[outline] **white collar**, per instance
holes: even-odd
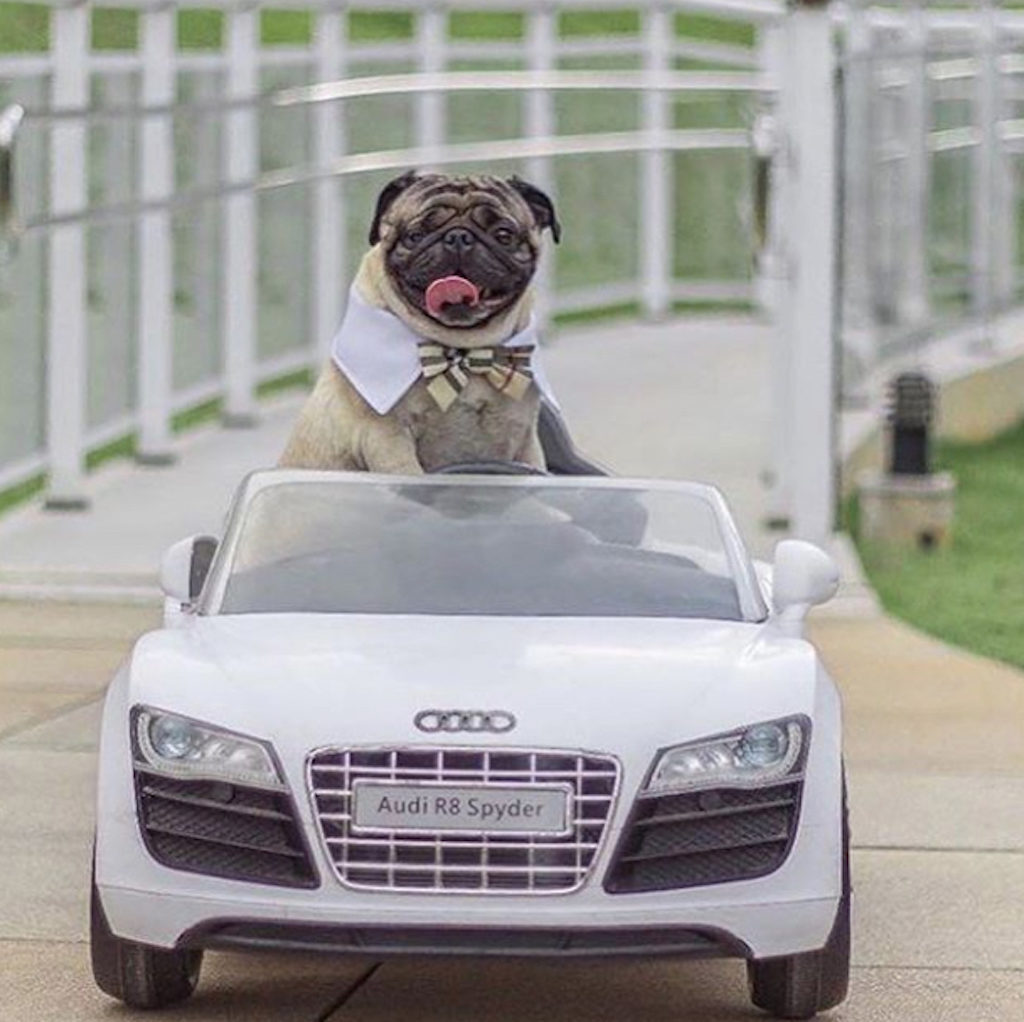
[[[380,414],[387,414],[422,374],[418,347],[424,340],[392,313],[368,304],[353,285],[342,323],[331,344],[331,358],[371,407]],[[526,328],[504,341],[503,346],[538,344],[538,334],[535,319],[532,315]],[[557,407],[557,402],[539,362],[538,353],[535,349],[531,359],[534,378],[544,397]]]

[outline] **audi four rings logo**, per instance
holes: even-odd
[[[444,710],[430,709],[418,712],[414,719],[414,724],[419,730],[429,733],[461,731],[503,733],[510,731],[516,726],[516,719],[513,714],[502,710]]]

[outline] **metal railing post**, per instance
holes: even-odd
[[[314,279],[313,350],[320,362],[328,357],[331,340],[340,320],[347,268],[343,184],[339,178],[325,177],[316,183],[314,194]],[[321,10],[317,15],[314,41],[317,77],[321,81],[339,80],[346,75],[347,11],[342,5]],[[315,164],[324,168],[346,151],[345,102],[320,104],[313,112]]]
[[[1013,303],[1016,283],[1017,247],[1016,241],[1017,227],[1016,176],[1012,159],[1003,132],[1003,119],[1007,116],[1009,104],[1008,91],[1004,88],[1003,45],[998,22],[998,4],[994,4],[993,19],[995,26],[990,72],[996,97],[993,130],[995,149],[993,156],[993,196],[994,208],[990,219],[992,231],[992,284],[994,309],[997,314],[1005,312]]]
[[[990,0],[984,0],[977,13],[977,31],[975,51],[977,67],[975,84],[974,115],[978,139],[972,171],[971,264],[971,307],[980,327],[980,335],[972,342],[986,348],[991,344],[992,319],[995,313],[994,290],[994,262],[995,252],[993,222],[998,210],[995,201],[996,185],[996,166],[1000,144],[999,131],[998,29],[996,8]]]
[[[49,480],[45,506],[61,510],[81,510],[88,507],[84,486],[87,367],[87,295],[84,227],[81,222],[54,225],[49,238],[48,271],[49,275],[46,416]],[[51,27],[52,78],[51,83],[51,104],[54,111],[81,110],[88,102],[90,34],[90,8],[84,3],[53,9]],[[86,124],[83,119],[54,120],[51,131],[49,168],[50,208],[53,215],[76,214],[87,208]]]
[[[421,72],[430,73],[445,71],[447,63],[447,11],[441,4],[432,4],[423,9],[418,16],[416,25],[417,35],[418,64]],[[439,91],[428,91],[420,94],[417,101],[417,144],[428,154],[437,153],[447,139],[446,94]]]
[[[15,145],[19,129],[24,119],[24,108],[18,104],[12,104],[0,109],[0,262],[4,261],[15,246],[18,227],[15,205]]]
[[[138,359],[138,405],[139,427],[136,457],[142,464],[168,465],[176,459],[171,447],[171,413],[174,287],[170,211],[165,207],[145,211],[138,218],[139,292],[137,329]],[[146,8],[141,12],[142,100],[145,105],[168,106],[174,102],[176,89],[176,8],[171,2],[162,6]],[[174,194],[174,158],[172,117],[165,112],[143,115],[140,131],[138,192],[143,201],[163,203]]]
[[[86,250],[91,263],[90,296],[93,300],[89,346],[90,385],[88,389],[87,421],[92,423],[96,417],[134,410],[137,404],[137,390],[132,376],[139,347],[135,318],[137,307],[135,296],[137,275],[133,271],[137,257],[135,221],[130,218],[96,225],[89,233]],[[90,159],[90,182],[98,177],[103,201],[116,201],[136,194],[136,123],[123,119],[102,126],[99,160]],[[138,86],[133,75],[114,73],[100,78],[103,101],[119,107],[137,100]],[[89,198],[96,201],[95,192]]]
[[[211,205],[193,212],[189,242],[192,256],[188,270],[191,291],[194,296],[193,323],[212,348],[219,344],[216,354],[223,361],[222,312],[223,287],[220,277],[220,253],[223,230],[223,205]],[[222,179],[222,142],[220,134],[222,116],[215,110],[207,110],[196,120],[194,158],[195,170],[193,180],[201,187],[216,187]],[[214,73],[208,72],[195,78],[193,95],[197,102],[213,104],[220,96],[220,82]]]
[[[672,156],[659,143],[670,125],[672,107],[670,97],[664,91],[652,89],[645,92],[642,100],[643,126],[649,147],[642,155],[640,239],[643,307],[647,318],[658,319],[664,317],[670,309],[673,248],[672,243]],[[670,10],[662,3],[647,8],[644,25],[645,43],[645,70],[655,75],[670,69],[673,20]]]
[[[244,187],[224,199],[222,344],[225,380],[223,424],[230,427],[251,427],[257,420],[255,405],[255,371],[258,244],[256,195]],[[249,100],[256,96],[258,89],[258,48],[260,40],[259,12],[255,6],[232,7],[226,14],[227,66],[225,93],[228,100]],[[255,181],[259,167],[257,111],[250,107],[241,107],[227,111],[223,135],[223,159],[226,184],[246,186]]]
[[[844,402],[852,406],[866,403],[865,380],[877,361],[877,335],[875,312],[873,243],[875,232],[875,156],[872,120],[875,93],[872,30],[862,0],[854,0],[847,7],[842,95],[843,111],[843,171],[844,177],[842,315],[843,360],[842,395]]]
[[[791,226],[793,269],[789,290],[791,342],[792,466],[791,525],[795,536],[821,544],[833,533],[835,513],[835,379],[834,329],[837,177],[836,172],[836,67],[830,13],[826,4],[804,3],[795,4],[786,15],[788,70],[782,86],[790,91],[786,108],[791,112],[790,143],[793,161],[794,197]]]
[[[778,316],[785,274],[784,228],[786,221],[784,199],[786,190],[784,153],[780,144],[780,129],[777,97],[760,97],[758,113],[753,125],[752,140],[754,167],[754,246],[755,299],[762,312],[771,317]],[[762,75],[777,83],[783,74],[784,40],[781,26],[776,23],[759,26],[757,38],[758,65]]]
[[[527,16],[526,44],[529,69],[539,72],[555,69],[558,32],[557,12],[550,5],[533,9]],[[548,89],[537,89],[525,93],[524,125],[526,138],[539,139],[555,137],[556,117],[553,94]],[[540,262],[534,284],[536,317],[542,332],[550,326],[554,305],[555,277],[555,255],[553,245],[548,244],[547,252]],[[556,200],[553,162],[550,157],[534,157],[527,161],[526,173],[529,180]]]
[[[789,60],[791,47],[787,25],[783,21],[775,28],[774,61],[777,72],[772,168],[772,217],[779,226],[774,239],[774,260],[777,272],[775,283],[773,327],[771,335],[770,386],[772,415],[766,454],[769,464],[763,478],[768,485],[765,522],[774,527],[789,527],[791,511],[793,423],[792,378],[793,347],[792,343],[793,307],[791,298],[794,257],[791,228],[797,202],[793,168],[792,117],[793,86],[787,81],[794,72]]]
[[[905,324],[918,327],[928,319],[929,311],[928,211],[930,188],[930,152],[928,142],[930,126],[930,92],[928,78],[928,31],[922,1],[918,0],[910,10],[904,38],[908,53],[905,64],[908,73],[904,96],[906,121],[907,153],[903,186],[903,207],[904,227],[902,241],[903,286],[901,290],[900,319]]]

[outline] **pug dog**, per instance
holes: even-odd
[[[561,229],[550,197],[520,178],[409,172],[390,182],[380,193],[369,234],[370,245],[353,283],[344,320],[332,346],[332,356],[301,411],[279,463],[283,467],[353,470],[416,475],[460,462],[513,461],[544,469],[544,457],[537,435],[538,410],[547,384],[537,365],[531,287],[546,230],[557,244]]]

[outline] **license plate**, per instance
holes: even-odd
[[[425,783],[413,784],[396,784],[373,781],[355,781],[353,791],[354,808],[352,826],[353,831],[382,831],[460,833],[476,835],[497,833],[516,836],[553,836],[570,834],[573,826],[570,814],[572,788],[568,785],[524,786],[484,786]]]

